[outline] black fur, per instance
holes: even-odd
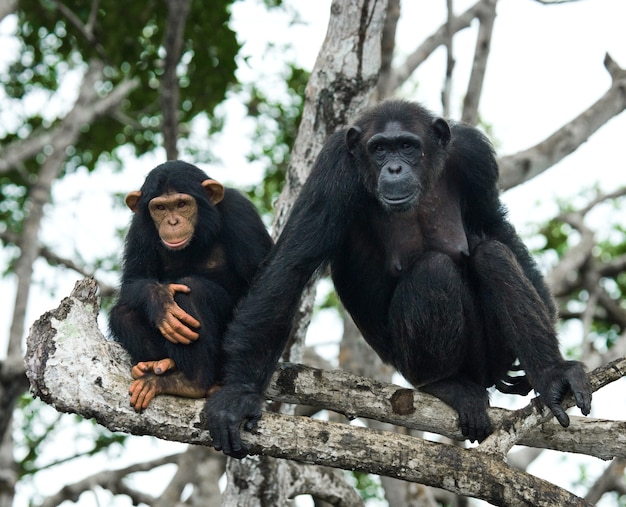
[[[437,396],[457,410],[463,434],[472,440],[483,440],[492,430],[486,410],[489,403],[486,388],[495,384],[502,391],[525,395],[533,386],[564,426],[569,421],[560,404],[570,387],[584,414],[590,411],[591,391],[580,363],[562,360],[554,326],[556,306],[532,258],[506,218],[497,190],[498,169],[491,143],[476,129],[463,125],[449,125],[417,104],[390,100],[363,115],[352,128],[335,133],[324,146],[264,269],[237,311],[225,337],[226,365],[225,388],[209,399],[206,410],[215,446],[236,457],[248,452],[240,440],[239,427],[243,419],[249,429],[260,416],[260,398],[283,350],[303,286],[318,267],[329,261],[336,290],[364,336],[383,360],[392,364],[414,385]],[[508,372],[515,369],[518,359],[527,375],[513,378]]]
[[[200,183],[209,177],[199,168],[181,161],[171,161],[158,166],[149,173],[141,189],[142,193],[125,242],[121,287],[118,300],[111,312],[109,325],[112,336],[128,350],[134,362],[172,358],[188,378],[207,388],[220,380],[222,361],[221,341],[225,329],[232,316],[233,308],[247,290],[261,262],[271,247],[272,242],[254,206],[236,190],[226,188],[223,200],[213,206]],[[162,244],[149,212],[148,204],[151,199],[169,191],[175,191],[192,195],[198,206],[198,219],[191,243],[182,250],[169,250]],[[177,304],[201,323],[198,340],[188,345],[172,344],[161,335],[157,326],[163,317],[164,307],[162,286],[170,283],[181,283],[190,287],[191,293],[177,293],[174,298]]]

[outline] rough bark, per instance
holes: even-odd
[[[310,171],[316,157],[329,135],[339,128],[344,126],[369,104],[377,82],[380,67],[381,35],[387,0],[334,0],[331,5],[331,14],[327,33],[305,90],[303,113],[296,140],[290,154],[290,161],[284,186],[276,205],[273,233],[274,238],[278,237],[283,228],[295,200]],[[266,456],[258,460],[252,458],[226,465],[230,476],[223,500],[224,506],[256,505],[263,506],[283,505],[286,500],[284,495],[288,488],[281,482],[290,475],[283,462],[274,462]],[[283,360],[299,361],[302,354],[305,334],[309,323],[314,299],[317,276],[314,276],[303,293],[292,331],[283,355]]]
[[[549,483],[508,467],[497,453],[486,452],[484,446],[469,450],[398,434],[280,414],[266,413],[255,431],[244,435],[255,453],[264,457],[269,456],[302,462],[378,474],[437,487],[459,494],[481,498],[497,505],[589,505],[581,499]],[[66,298],[56,310],[46,313],[33,325],[27,344],[26,366],[32,393],[59,410],[94,418],[109,429],[137,434],[151,434],[160,438],[211,446],[211,441],[203,419],[203,400],[185,400],[161,395],[141,414],[135,413],[128,404],[127,389],[130,379],[130,365],[127,355],[118,344],[106,341],[98,329],[96,320],[98,312],[94,281],[77,285],[72,297]],[[268,398],[284,400],[291,399],[344,412],[349,416],[371,416],[408,426],[426,427],[436,420],[441,434],[446,431],[442,423],[447,420],[450,433],[458,435],[454,415],[439,401],[410,389],[376,382],[344,372],[325,372],[300,365],[282,365],[274,378]],[[582,443],[586,434],[593,436],[594,448],[588,438],[589,452],[596,452],[614,439],[618,442],[612,452],[600,451],[603,457],[624,457],[624,423],[573,418],[570,428],[564,429],[548,421],[550,415],[542,413],[537,402],[515,413],[503,412],[508,425],[498,431],[510,435],[516,421],[529,421],[541,425],[541,431],[532,432],[529,427],[522,438],[556,442],[561,434],[575,432],[579,424],[592,424],[583,431],[562,439],[563,445],[574,452],[586,452]],[[621,359],[589,375],[595,390],[626,374],[626,359]],[[499,428],[498,411],[491,410],[490,415]]]

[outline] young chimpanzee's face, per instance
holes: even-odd
[[[168,248],[172,250],[177,250],[185,248],[192,239],[197,222],[198,214],[198,208],[195,198],[187,194],[173,192],[160,195],[150,200],[148,207],[149,211],[162,243]]]
[[[192,195],[174,190],[168,190],[153,198],[148,202],[147,209],[158,232],[159,237],[163,245],[170,250],[180,250],[188,246],[193,237],[198,221],[199,206],[196,200]],[[214,205],[222,200],[224,193],[224,188],[219,182],[207,178],[201,185],[209,201]],[[125,200],[127,205],[133,212],[137,212],[142,191],[133,191],[128,194]]]

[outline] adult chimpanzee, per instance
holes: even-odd
[[[226,188],[193,165],[180,161],[171,161],[158,166],[149,173],[140,191],[131,192],[126,197],[126,203],[134,214],[125,245],[122,280],[119,298],[110,315],[110,329],[114,338],[128,350],[135,365],[132,369],[133,382],[130,388],[131,404],[138,411],[146,408],[152,398],[159,394],[171,394],[188,397],[204,397],[220,378],[222,362],[221,340],[235,305],[246,291],[262,260],[273,244],[258,214],[251,203],[237,191]]]
[[[238,308],[225,336],[225,375],[223,387],[208,400],[206,411],[214,444],[228,454],[242,457],[247,451],[240,438],[240,422],[249,430],[260,417],[260,399],[284,346],[301,290],[316,268],[329,260],[337,293],[367,341],[385,362],[391,363],[415,386],[440,398],[458,411],[462,433],[471,440],[483,440],[492,430],[486,411],[489,402],[486,388],[495,384],[501,391],[522,394],[534,388],[564,427],[570,422],[560,403],[570,389],[584,415],[590,412],[591,391],[581,364],[561,358],[554,326],[555,308],[548,290],[528,252],[506,218],[497,190],[498,169],[491,144],[477,129],[463,125],[446,123],[415,103],[390,100],[365,113],[351,128],[335,133],[324,146],[265,267]],[[526,376],[510,377],[518,359]]]

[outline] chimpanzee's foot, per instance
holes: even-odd
[[[148,373],[152,373],[156,375],[161,375],[176,368],[176,365],[173,359],[169,358],[155,361],[147,361],[139,362],[132,367],[131,373],[132,379],[139,379]]]

